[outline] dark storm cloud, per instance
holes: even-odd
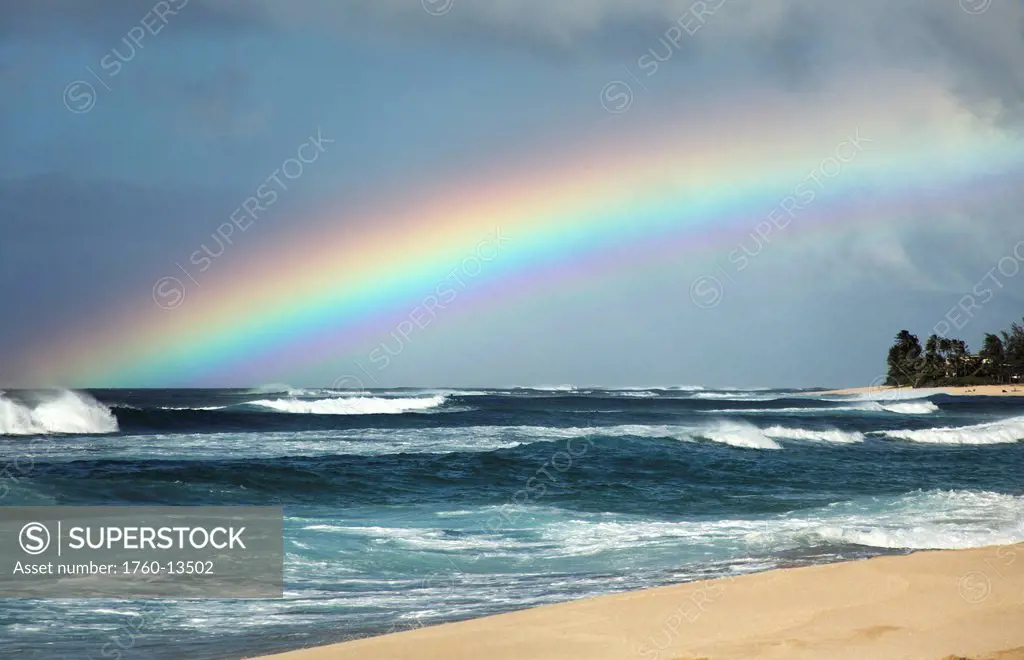
[[[678,47],[684,57],[707,62],[723,61],[721,75],[774,75],[781,86],[800,89],[814,87],[854,69],[905,69],[936,76],[971,103],[999,102],[1003,120],[1019,118],[1024,101],[1024,12],[1020,3],[1007,0],[929,0],[837,2],[814,0],[661,0],[422,0],[295,0],[189,0],[174,18],[178,35],[196,29],[223,35],[254,29],[301,31],[371,38],[429,40],[450,44],[456,38],[474,48],[515,49],[545,58],[635,58],[657,43],[668,29],[705,8],[718,8],[704,17],[701,31],[684,37]],[[0,0],[0,35],[59,30],[112,37],[123,32],[154,6],[152,0],[39,0],[32,2]]]
[[[83,37],[107,40],[119,39],[127,30],[136,25],[159,3],[177,11],[173,15],[174,22],[190,29],[217,31],[252,28],[259,24],[240,14],[226,15],[206,3],[195,0],[166,0],[162,3],[152,0],[0,0],[0,38],[25,36],[36,33],[56,32],[76,34]]]
[[[655,46],[658,37],[676,22],[705,8],[720,7],[704,18],[705,26],[685,41],[695,56],[705,58],[738,53],[747,55],[746,67],[768,71],[793,84],[806,85],[853,67],[910,68],[950,77],[954,86],[973,97],[1001,99],[1011,110],[1024,100],[1024,15],[1020,2],[979,0],[909,0],[899,3],[882,0],[855,2],[822,2],[818,0],[662,0],[619,1],[615,0],[461,0],[423,3],[410,0],[380,0],[373,2],[311,0],[287,4],[264,0],[194,0],[237,20],[262,21],[283,27],[301,27],[367,33],[403,30],[440,38],[454,35],[505,45],[518,42],[528,48],[542,43],[568,53],[599,51],[616,57],[646,41]],[[447,12],[432,16],[423,6]]]

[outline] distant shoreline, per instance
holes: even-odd
[[[816,393],[823,395],[846,395],[879,394],[891,391],[895,398],[904,393],[913,392],[922,392],[943,393],[956,396],[1024,396],[1024,385],[1017,384],[1013,385],[988,385],[920,388],[906,387],[878,386],[856,387],[826,391]]]

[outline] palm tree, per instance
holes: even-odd
[[[985,376],[1001,380],[1004,371],[1003,367],[1005,360],[1005,353],[1003,343],[999,336],[994,334],[986,333],[982,349],[979,353],[979,357],[983,359],[982,370]]]
[[[1002,332],[1006,361],[1012,372],[1019,376],[1024,373],[1024,326],[1015,322],[1011,326],[1009,332]]]
[[[920,378],[920,359],[922,352],[918,338],[907,330],[901,330],[895,338],[894,345],[890,348],[887,360],[888,367],[887,384],[898,385],[914,385]]]

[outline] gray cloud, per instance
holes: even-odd
[[[970,14],[955,0],[864,0],[857,3],[813,0],[725,0],[697,33],[677,39],[684,57],[706,63],[721,62],[721,75],[773,75],[784,86],[797,89],[812,88],[852,70],[904,70],[933,75],[968,102],[996,120],[1015,123],[1024,116],[1024,10],[1018,1],[994,0],[982,13]],[[248,30],[292,30],[393,40],[416,39],[449,43],[456,37],[476,47],[513,48],[546,58],[554,56],[627,64],[650,48],[659,48],[659,40],[678,20],[693,24],[693,11],[715,6],[722,0],[632,0],[451,0],[421,3],[416,0],[300,0],[284,3],[273,0],[190,0],[175,17],[176,35],[200,29],[220,36]],[[0,0],[0,37],[43,31],[71,31],[81,35],[100,34],[112,39],[137,23],[154,4],[151,0],[38,0],[34,2]],[[428,14],[423,5],[449,9],[442,15]],[[979,0],[962,0],[969,7],[982,5]]]
[[[729,64],[773,72],[791,85],[811,85],[839,70],[876,68],[920,70],[947,77],[951,88],[973,102],[997,99],[1008,119],[1016,115],[1024,102],[1024,15],[1020,2],[994,2],[981,14],[968,13],[954,0],[823,2],[819,0],[727,0],[695,35],[683,35],[688,53],[698,58],[715,58],[730,54]],[[616,0],[457,0],[444,16],[432,16],[413,0],[380,0],[373,3],[327,0],[283,4],[269,0],[209,0],[210,9],[241,20],[262,21],[283,27],[324,28],[339,31],[416,33],[440,38],[455,35],[527,46],[541,44],[567,52],[601,53],[617,57],[640,46],[656,46],[664,32],[699,5],[715,7],[719,0],[695,3],[690,0],[638,0],[627,3]]]

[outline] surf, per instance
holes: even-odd
[[[87,394],[68,390],[59,390],[54,392],[32,393],[21,393],[18,398],[0,391],[0,435],[84,434],[103,434],[116,433],[119,429],[116,416],[110,409]]]
[[[883,432],[885,437],[894,439],[926,444],[967,445],[982,445],[1016,443],[1024,438],[1024,415],[992,422],[960,427],[942,427],[913,430],[893,430]]]

